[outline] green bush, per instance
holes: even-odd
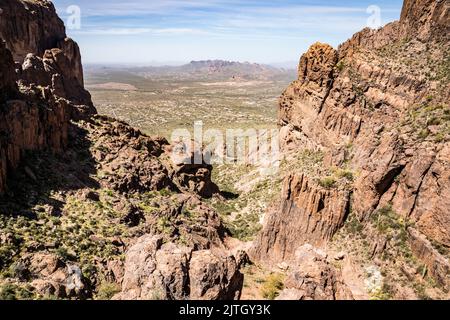
[[[355,234],[359,234],[363,231],[364,227],[364,226],[355,215],[351,215],[348,220],[347,224],[346,225],[350,233]]]
[[[328,176],[330,177],[326,177],[319,180],[319,185],[324,188],[328,188],[326,189],[333,188],[335,186],[337,181],[336,180],[334,177]]]
[[[233,237],[243,241],[248,241],[253,239],[258,233],[262,227],[259,216],[256,212],[252,212],[244,215],[238,215],[234,221],[227,224],[227,226],[231,233]]]
[[[337,169],[336,175],[339,179],[343,179],[344,178],[348,180],[349,181],[353,181],[354,179],[354,175],[352,171],[344,169],[339,169],[338,171]]]
[[[160,195],[164,197],[165,197],[169,196],[173,194],[173,192],[166,188],[167,189],[163,189],[159,191]]]
[[[5,284],[1,286],[0,287],[0,300],[29,300],[33,299],[34,296],[31,290],[12,284]]]
[[[337,64],[336,67],[340,73],[342,71],[345,69],[346,65],[344,60],[340,60]]]
[[[98,286],[98,291],[96,296],[96,300],[110,300],[113,296],[121,291],[121,289],[119,285],[115,283],[109,282],[103,282]]]
[[[284,289],[284,274],[275,273],[270,275],[269,275],[262,287],[261,291],[262,295],[265,299],[272,300],[273,300],[279,296],[280,291]]]

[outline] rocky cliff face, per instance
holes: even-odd
[[[1,75],[0,79],[1,101],[4,102],[8,97],[13,96],[17,93],[17,90],[15,82],[16,78],[15,73],[14,66],[10,50],[7,50],[4,43],[0,43],[0,57],[3,62],[1,66],[0,71],[0,75]]]
[[[2,80],[2,103],[0,115],[0,130],[1,134],[0,147],[0,193],[4,192],[6,188],[6,180],[11,170],[13,170],[18,166],[23,155],[26,151],[37,150],[48,148],[56,152],[60,152],[67,142],[67,133],[70,109],[69,104],[66,100],[60,100],[52,96],[45,97],[46,92],[43,88],[41,92],[20,92],[15,81],[17,75],[14,70],[10,52],[2,45],[1,49],[2,59],[5,63],[1,66],[2,72],[5,76]]]
[[[281,261],[288,261],[295,257],[296,252],[300,243],[309,243],[320,247],[332,238],[335,233],[343,224],[348,214],[350,203],[350,191],[337,189],[329,190],[318,186],[305,175],[294,175],[286,178],[282,194],[281,204],[275,213],[268,216],[265,227],[256,246],[257,250],[256,255],[265,257],[265,263],[271,262],[275,264]],[[272,232],[276,229],[280,232]]]
[[[87,92],[83,92],[82,88],[84,84],[80,51],[77,44],[71,39],[67,38],[63,21],[57,15],[54,6],[50,1],[42,0],[32,0],[14,1],[2,0],[0,4],[1,11],[0,28],[0,37],[6,42],[6,46],[12,53],[14,61],[19,64],[25,63],[24,69],[33,67],[41,71],[41,73],[28,80],[34,80],[36,84],[41,85],[40,78],[36,79],[36,77],[43,76],[42,69],[48,72],[55,66],[50,63],[43,69],[41,63],[34,67],[31,60],[40,59],[54,60],[58,68],[50,74],[59,73],[66,81],[67,85],[79,86],[77,94],[60,95],[67,99],[74,98],[79,99],[84,96],[81,104],[92,105],[90,98]],[[43,81],[41,86],[47,86],[48,81]],[[28,78],[23,75],[19,78]],[[26,73],[31,73],[28,69]]]
[[[56,48],[66,37],[64,23],[57,15],[54,6],[50,1],[42,0],[28,0],[18,1],[2,0],[0,3],[1,10],[0,31],[0,37],[6,41],[7,48],[12,52],[15,61],[21,63],[28,54],[31,53],[41,56],[49,49]]]
[[[76,43],[66,37],[63,24],[50,1],[0,0],[0,39],[0,72],[0,299],[12,298],[131,299],[239,299],[243,284],[243,277],[239,270],[241,261],[228,253],[224,244],[227,233],[217,213],[205,204],[202,197],[211,197],[220,191],[211,180],[211,165],[174,164],[171,160],[171,147],[165,139],[149,137],[125,123],[97,115],[89,94],[83,87],[83,74],[79,49]]]
[[[0,125],[2,136],[0,151],[1,156],[0,171],[0,193],[5,192],[7,173],[16,168],[25,152],[32,150],[49,149],[59,153],[67,142],[68,119],[85,117],[95,113],[89,93],[83,89],[83,74],[79,49],[76,43],[66,37],[63,22],[57,17],[53,4],[48,1],[12,1],[2,0],[0,4],[1,13],[0,30],[2,66],[2,111],[0,115]]]
[[[447,1],[405,1],[400,21],[392,23],[379,30],[364,29],[335,50],[326,44],[316,43],[300,59],[299,78],[288,87],[280,99],[279,116],[282,144],[288,160],[301,149],[321,153],[322,171],[311,174],[299,166],[296,181],[305,181],[293,184],[293,177],[287,177],[280,207],[269,212],[264,228],[251,254],[259,261],[279,262],[288,259],[300,245],[308,243],[325,248],[333,245],[333,236],[349,221],[356,223],[364,238],[373,239],[378,232],[386,249],[378,248],[377,255],[383,255],[393,243],[387,231],[396,226],[379,226],[383,219],[399,220],[410,242],[409,246],[415,258],[425,265],[428,273],[444,288],[449,287],[448,250],[450,200],[449,183],[450,161],[447,150],[450,139],[450,112],[449,35],[450,27],[449,6]],[[368,226],[374,223],[379,227],[377,232]]]

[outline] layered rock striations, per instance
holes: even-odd
[[[7,173],[18,165],[24,153],[31,150],[49,149],[59,153],[67,142],[67,131],[69,119],[87,116],[95,113],[89,93],[83,88],[83,73],[79,49],[76,43],[66,37],[64,25],[56,14],[53,4],[48,1],[13,1],[1,0],[0,29],[2,68],[2,82],[1,86],[2,110],[0,117],[0,124],[2,135],[0,150],[0,193],[5,192]]]
[[[23,0],[19,1],[1,0],[0,37],[6,41],[7,48],[13,53],[13,57],[16,62],[21,63],[30,52],[42,57],[46,50],[54,48],[58,48],[60,43],[64,41],[66,37],[65,29],[63,21],[57,15],[54,6],[50,1],[42,0]]]
[[[172,148],[164,138],[151,138],[123,122],[97,115],[89,94],[83,87],[83,72],[79,48],[75,42],[66,36],[63,22],[59,19],[51,2],[43,0],[0,0],[0,7],[0,117],[0,267],[2,274],[0,281],[0,299],[8,298],[133,299],[239,299],[243,284],[243,276],[240,272],[241,262],[226,251],[224,240],[228,234],[217,213],[205,204],[202,197],[212,197],[220,191],[211,180],[211,165],[172,163]]]
[[[336,50],[327,44],[316,43],[300,59],[299,78],[288,87],[280,99],[279,122],[281,129],[281,144],[289,160],[299,151],[310,150],[322,154],[322,172],[311,174],[299,167],[295,180],[308,182],[293,184],[292,176],[286,179],[281,204],[268,213],[264,229],[257,240],[251,255],[258,261],[276,263],[290,258],[299,246],[308,243],[321,247],[328,247],[331,239],[350,218],[365,227],[366,236],[371,237],[368,225],[384,219],[383,214],[395,217],[407,231],[411,250],[416,258],[430,270],[429,274],[445,288],[449,285],[448,255],[450,227],[450,196],[449,187],[450,159],[447,152],[450,139],[450,76],[449,69],[450,43],[450,19],[448,1],[405,1],[400,20],[389,24],[378,30],[365,29],[355,35]]]
[[[285,179],[282,195],[281,203],[274,213],[268,216],[264,229],[260,235],[254,255],[265,257],[265,263],[277,264],[281,261],[289,261],[294,259],[299,244],[306,243],[321,246],[331,239],[336,232],[343,224],[348,214],[350,202],[350,192],[346,190],[329,190],[318,186],[305,175],[292,175]]]

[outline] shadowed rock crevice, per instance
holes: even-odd
[[[398,165],[398,166],[391,168],[380,181],[376,183],[375,187],[377,192],[381,196],[391,187],[395,180],[402,172],[405,167],[404,165]]]

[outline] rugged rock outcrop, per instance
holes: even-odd
[[[269,211],[264,228],[251,254],[262,262],[276,263],[289,258],[299,246],[308,243],[324,247],[344,224],[348,213],[361,232],[383,232],[397,225],[380,226],[379,212],[388,213],[389,219],[401,221],[401,225],[413,225],[416,231],[409,248],[429,267],[429,273],[445,287],[449,284],[448,263],[450,204],[449,180],[450,164],[448,144],[450,140],[450,107],[448,103],[450,95],[449,61],[450,47],[450,21],[448,1],[405,0],[400,20],[377,30],[365,29],[355,35],[336,50],[326,44],[316,43],[301,57],[298,79],[289,86],[280,98],[279,117],[281,144],[288,160],[300,149],[323,153],[322,172],[307,172],[297,173],[298,181],[307,181],[309,186],[292,187],[292,178],[287,178],[290,188],[285,188],[280,205]],[[346,185],[344,194],[339,180],[343,175],[354,182]],[[323,181],[327,186],[326,191],[312,186]],[[378,231],[363,226],[372,223],[378,224]],[[418,244],[421,237],[429,240],[429,245]],[[365,234],[365,238],[377,238],[372,234]],[[434,247],[443,250],[430,250]]]
[[[409,237],[409,241],[413,252],[420,260],[424,262],[430,273],[437,281],[440,286],[445,287],[449,287],[450,268],[450,264],[448,260],[439,253],[433,246],[426,237],[416,230],[412,228],[408,229]]]
[[[420,40],[425,41],[431,38],[437,39],[441,38],[449,40],[449,36],[450,26],[449,27],[450,11],[448,1],[417,0],[405,0],[403,6],[400,21],[402,35],[416,37]]]
[[[24,159],[12,178],[14,182],[0,203],[0,239],[3,250],[0,256],[0,266],[2,270],[10,268],[19,258],[43,254],[54,255],[82,269],[83,281],[86,285],[83,290],[71,292],[70,298],[112,298],[103,285],[121,289],[122,282],[129,278],[119,256],[129,251],[143,235],[154,237],[165,243],[171,243],[173,248],[184,248],[189,254],[189,261],[196,266],[190,272],[199,272],[210,265],[213,275],[204,275],[215,279],[203,281],[196,273],[198,298],[231,297],[227,295],[227,280],[223,280],[223,285],[209,288],[209,284],[221,275],[231,281],[234,276],[228,272],[236,272],[236,277],[241,276],[236,265],[229,260],[223,243],[227,233],[218,214],[204,203],[201,197],[177,186],[165,164],[169,160],[165,152],[166,140],[151,139],[120,121],[95,115],[88,121],[73,122],[69,128],[68,144],[63,153],[55,154],[44,151],[30,155]],[[60,298],[66,298],[64,279],[37,275],[26,280],[13,275],[7,279],[17,286],[29,284],[35,297],[46,297],[54,295]],[[175,269],[165,269],[166,277],[177,276]],[[24,222],[24,228],[17,232],[17,226]],[[118,169],[111,169],[116,163],[120,163]],[[133,299],[128,293],[123,299]],[[149,281],[145,288],[153,288]],[[170,298],[160,295],[153,298]],[[141,299],[152,298],[149,294]],[[4,282],[0,281],[0,289]],[[155,283],[155,290],[159,290]]]
[[[16,1],[8,0],[2,0],[0,3],[1,12],[0,27],[0,37],[6,40],[7,48],[12,52],[15,61],[21,63],[30,52],[42,57],[47,49],[58,48],[58,44],[62,42],[66,37],[64,23],[57,15],[53,3],[46,0],[20,0]]]
[[[300,243],[307,243],[319,246],[326,244],[343,224],[348,214],[350,202],[350,194],[347,190],[327,189],[321,187],[303,175],[298,176],[294,175],[286,178],[284,184],[281,203],[276,211],[267,217],[264,228],[256,240],[255,250],[250,253],[252,257],[265,263],[271,262],[275,264],[281,261],[293,260]]]
[[[0,48],[2,64],[0,128],[1,132],[0,159],[0,193],[5,192],[7,175],[18,165],[24,153],[31,150],[48,149],[59,153],[66,143],[68,123],[69,119],[74,119],[91,115],[95,112],[89,93],[83,89],[83,74],[79,47],[70,39],[66,38],[64,24],[57,16],[53,4],[48,1],[24,1],[2,0],[0,4],[0,38],[5,40],[6,48],[2,41]]]
[[[0,193],[5,190],[7,178],[8,174],[18,166],[23,155],[27,151],[32,151],[46,149],[50,149],[56,152],[62,151],[67,142],[67,131],[69,118],[68,105],[64,100],[54,101],[55,100],[46,101],[46,109],[39,105],[39,101],[35,102],[28,102],[21,100],[9,100],[3,104],[0,114],[0,131],[2,134],[0,142]]]
[[[24,72],[19,77],[25,83],[46,87],[52,85],[52,79],[57,74],[57,79],[54,79],[53,88],[58,96],[65,98],[77,105],[83,105],[91,113],[95,112],[88,92],[84,90],[83,71],[79,47],[72,39],[67,38],[63,21],[57,16],[54,6],[50,1],[42,0],[38,1],[30,0],[17,1],[7,0],[2,0],[0,4],[1,11],[0,28],[0,38],[4,39],[7,47],[12,53],[15,62],[23,65]]]
[[[91,134],[89,138],[94,142],[94,158],[98,164],[97,169],[102,172],[109,187],[122,193],[143,192],[167,188],[173,191],[182,191],[199,195],[203,197],[210,197],[219,192],[218,188],[211,180],[212,166],[205,164],[174,164],[171,158],[172,148],[166,139],[157,137],[152,139],[123,122],[103,116],[94,116],[92,122],[87,124],[87,129]]]
[[[24,266],[22,272],[28,273],[32,285],[41,295],[50,297],[67,298],[87,296],[88,294],[88,286],[85,278],[83,277],[81,269],[75,264],[67,264],[62,261],[55,255],[42,253],[39,253],[25,258],[16,265],[16,267]]]
[[[3,102],[9,97],[17,94],[17,90],[15,82],[16,78],[13,60],[12,61],[11,51],[7,50],[3,41],[0,41],[0,58],[2,62],[0,66],[0,93],[1,91],[0,101]]]
[[[350,39],[342,44],[339,48],[339,58],[350,55],[359,49],[379,49],[400,39],[416,39],[422,42],[428,42],[433,41],[444,42],[449,40],[449,34],[450,28],[448,22],[450,15],[447,1],[417,0],[405,0],[402,9],[400,20],[388,24],[382,28],[377,30],[366,28],[356,34]]]
[[[22,65],[22,70],[19,70],[19,85],[23,88],[35,89],[37,87],[47,89],[53,95],[68,100],[73,106],[72,118],[85,118],[96,113],[95,109],[92,104],[90,95],[83,87],[82,70],[76,66],[81,63],[77,45],[71,39],[66,39],[65,44],[65,49],[54,48],[50,50],[46,50],[42,58],[32,53],[26,56]]]
[[[1,134],[0,139],[0,193],[4,191],[6,186],[6,181],[9,171],[16,168],[20,161],[24,152],[28,150],[39,150],[45,148],[50,148],[56,152],[61,151],[67,142],[67,132],[69,117],[69,107],[67,101],[56,99],[52,96],[45,98],[45,91],[43,90],[38,94],[30,93],[27,95],[20,93],[15,82],[16,76],[10,51],[0,44],[0,52],[2,63],[1,68],[2,78],[1,89],[0,130]]]
[[[239,264],[233,256],[227,256],[224,251],[212,250],[195,251],[191,248],[170,243],[163,244],[162,237],[148,235],[139,239],[135,245],[129,249],[126,254],[124,278],[122,285],[122,292],[115,296],[115,299],[130,300],[142,299],[147,300],[183,300],[187,299],[198,300],[230,300],[239,299],[243,284],[243,276],[239,271]]]
[[[328,262],[326,254],[322,251],[315,249],[310,245],[304,245],[295,251],[295,259],[294,270],[290,271],[288,276],[284,284],[284,289],[277,298],[279,300],[354,300],[351,291],[346,286],[339,271]]]
[[[183,142],[174,142],[173,145],[167,145],[165,152],[170,159],[167,163],[169,170],[174,181],[181,189],[201,195],[203,197],[209,198],[219,193],[219,189],[211,180],[212,165],[200,164],[202,165],[196,164],[199,153],[199,149],[194,141],[192,141],[192,145],[188,148]]]
[[[0,281],[0,294],[3,298],[3,285],[14,294],[25,293],[27,298],[109,298],[122,286],[122,293],[116,297],[126,299],[239,299],[244,277],[239,271],[240,263],[226,253],[223,241],[227,234],[218,214],[202,201],[202,197],[211,197],[219,191],[211,179],[211,165],[174,164],[171,158],[171,148],[165,139],[149,137],[123,122],[97,115],[89,94],[83,87],[83,72],[79,49],[76,43],[66,37],[63,23],[57,16],[51,2],[43,0],[0,0],[0,36],[6,39],[0,43],[0,201],[0,269],[13,271]],[[125,266],[118,257],[126,252]]]

